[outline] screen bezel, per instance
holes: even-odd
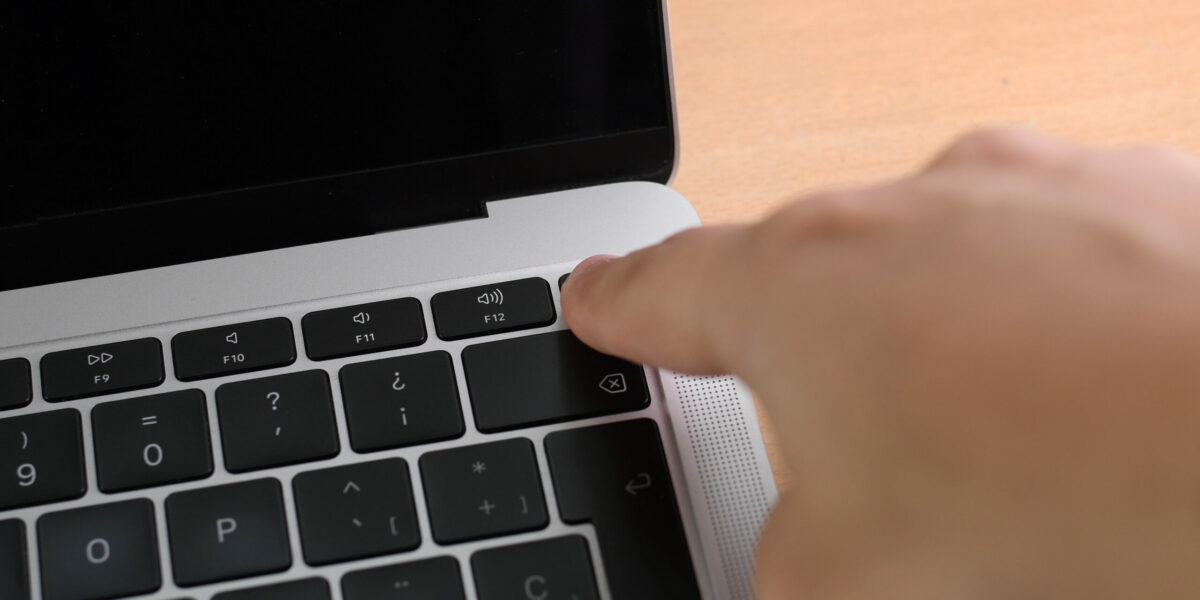
[[[0,291],[362,236],[393,230],[486,216],[486,203],[491,201],[623,181],[646,181],[668,184],[674,175],[678,159],[677,132],[666,1],[657,3],[660,46],[657,59],[662,65],[666,125],[624,133],[532,146],[287,183],[179,198],[41,220],[0,230],[0,254],[26,258],[3,268]],[[71,240],[58,251],[29,252],[30,248],[46,248],[45,240]],[[188,223],[183,237],[177,228],[162,228],[163,223]],[[298,203],[310,209],[295,210]]]

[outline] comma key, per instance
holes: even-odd
[[[240,472],[331,457],[340,451],[328,375],[322,370],[310,370],[224,384],[218,387],[215,394],[226,466],[230,472]]]

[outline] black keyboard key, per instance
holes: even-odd
[[[219,386],[215,392],[225,464],[230,472],[240,472],[313,460],[335,456],[340,450],[328,377],[324,371],[312,370],[226,384]]]
[[[303,317],[302,323],[307,355],[314,361],[419,345],[426,340],[426,329],[420,302],[414,298],[403,298],[309,313]]]
[[[315,577],[308,579],[221,593],[213,596],[213,600],[330,600],[330,593],[328,584],[324,579]]]
[[[95,600],[154,592],[162,584],[153,504],[149,500],[138,499],[47,514],[38,519],[39,554],[43,595],[44,600]]]
[[[351,444],[355,451],[361,452],[406,446],[459,437],[465,432],[456,380],[450,355],[442,351],[433,352],[347,365],[339,373]]]
[[[158,386],[164,381],[164,372],[161,343],[155,337],[48,353],[40,361],[43,395],[47,401],[60,401]]]
[[[480,551],[473,554],[471,560],[479,600],[542,599],[598,600],[599,597],[587,542],[580,534],[561,537]],[[674,594],[658,598],[677,598]],[[626,598],[615,593],[613,598]]]
[[[109,493],[202,478],[213,474],[213,465],[205,397],[200,390],[186,390],[104,403],[96,406],[92,412],[98,485],[102,491]]]
[[[177,378],[184,381],[208,378],[271,368],[292,364],[297,359],[291,322],[281,317],[178,333],[172,340],[173,359]]]
[[[172,494],[166,498],[165,507],[175,581],[181,587],[282,571],[291,567],[291,554],[280,484],[274,479],[261,479]]]
[[[302,545],[306,562],[312,566],[415,549],[421,543],[408,466],[404,460],[396,457],[372,462],[303,473],[295,477],[293,484]]]
[[[600,353],[584,345],[568,330],[473,345],[463,349],[463,364],[477,427],[485,433],[640,409],[648,407],[649,399],[642,367],[621,359]]]
[[[0,510],[82,497],[86,489],[80,418],[79,412],[73,409],[63,409],[0,420],[0,495]]]
[[[557,319],[549,286],[545,280],[540,278],[524,279],[439,293],[431,298],[431,307],[436,328],[440,339],[450,340],[531,328],[552,324]]]
[[[32,395],[31,379],[29,362],[22,358],[15,358],[0,361],[0,410],[10,409],[25,406],[31,401]]]
[[[25,528],[22,521],[13,519],[0,522],[0,598],[16,600],[26,600],[30,598],[27,548],[25,538]]]
[[[458,560],[445,556],[435,558],[351,572],[342,577],[341,585],[345,600],[375,600],[383,598],[394,598],[398,600],[465,600]]]
[[[521,438],[427,453],[420,458],[420,468],[434,539],[441,544],[451,543],[544,528],[548,520],[533,444],[529,440]]]
[[[594,524],[612,596],[630,600],[669,598],[700,598],[695,574],[672,486],[657,425],[652,420],[641,419],[551,433],[545,437],[545,447],[562,519],[569,524],[588,522]]]

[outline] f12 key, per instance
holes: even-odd
[[[438,335],[442,340],[452,340],[537,327],[552,324],[556,318],[549,284],[542,278],[530,278],[439,293],[431,298],[431,307]]]

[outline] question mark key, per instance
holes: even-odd
[[[224,384],[216,389],[216,403],[226,467],[231,472],[240,472],[328,458],[336,455],[340,448],[336,427],[329,378],[323,370],[312,370]],[[271,410],[262,410],[265,404]]]

